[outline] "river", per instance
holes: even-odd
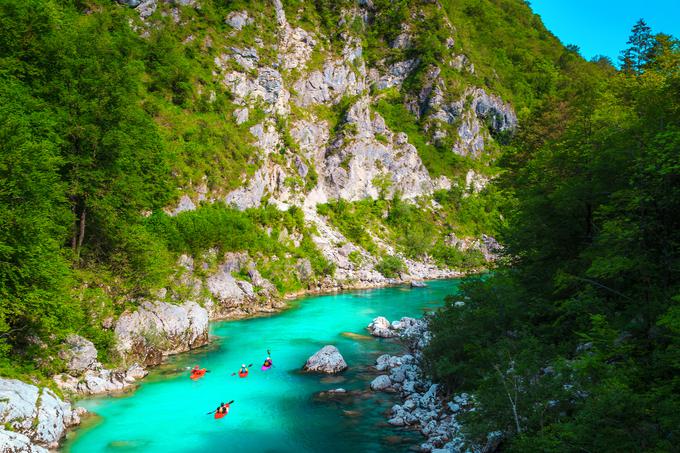
[[[350,390],[366,390],[375,373],[371,367],[378,355],[401,350],[394,341],[367,337],[366,326],[375,316],[386,316],[390,321],[405,316],[419,316],[442,305],[446,295],[456,292],[459,280],[428,281],[428,288],[393,287],[300,298],[292,303],[292,308],[272,316],[236,321],[215,322],[211,327],[212,344],[196,351],[172,357],[163,365],[153,370],[136,391],[121,395],[84,399],[78,403],[97,415],[69,435],[63,451],[74,453],[113,452],[140,452],[151,453],[223,451],[284,452],[383,452],[406,451],[423,440],[418,433],[390,427],[385,422],[385,413],[396,401],[396,396],[369,392],[341,401],[314,397],[317,392],[340,387]],[[326,344],[338,346],[350,369],[338,376],[324,376],[300,373],[300,369],[308,357]],[[207,414],[221,402],[235,400],[227,417],[217,421]],[[196,383],[189,379],[186,368],[197,363],[211,371]],[[254,365],[248,378],[242,379],[231,375],[244,363]],[[271,350],[274,367],[266,372],[260,371],[267,349]]]

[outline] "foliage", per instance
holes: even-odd
[[[405,271],[405,265],[402,259],[398,257],[389,255],[383,258],[374,268],[383,275],[388,278],[394,278],[398,277],[401,272]]]
[[[213,248],[219,252],[240,251],[247,250],[250,254],[262,260],[263,274],[266,278],[271,278],[282,293],[302,289],[304,286],[290,270],[298,259],[309,259],[313,270],[318,275],[333,275],[334,268],[323,256],[311,241],[310,233],[304,223],[302,211],[294,206],[287,211],[281,211],[270,205],[266,207],[242,211],[220,204],[208,204],[194,211],[185,211],[173,217],[158,211],[148,218],[146,227],[152,236],[159,239],[167,249],[176,254],[187,253],[200,257]],[[283,231],[287,235],[298,232],[303,238],[299,246],[295,246],[289,241],[279,240]],[[275,264],[271,262],[271,257],[276,257]]]
[[[659,52],[648,57],[642,71],[582,71],[532,114],[503,158],[504,173],[496,185],[514,195],[516,202],[503,205],[508,224],[502,231],[509,266],[500,269],[484,281],[471,281],[464,286],[462,295],[452,298],[432,322],[433,338],[426,355],[431,374],[451,390],[473,392],[478,407],[462,417],[470,440],[483,443],[488,432],[498,430],[504,432],[504,451],[672,451],[680,436],[678,411],[680,388],[678,379],[680,267],[680,179],[680,137],[679,76],[677,61],[680,54],[677,41],[660,34],[652,47]]]

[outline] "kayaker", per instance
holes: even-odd
[[[270,357],[267,357],[264,362],[263,366],[267,368],[271,367],[272,363],[272,361]]]
[[[240,370],[239,369],[239,374],[246,374],[248,373],[248,369],[245,364],[242,364],[242,366]]]
[[[217,408],[216,412],[221,414],[225,414],[226,415],[229,411],[230,406],[229,403],[221,403],[219,407]]]

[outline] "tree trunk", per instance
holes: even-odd
[[[73,223],[72,234],[71,243],[71,247],[73,252],[76,253],[77,249],[77,244],[78,226],[78,222],[75,217],[76,217],[76,206],[75,203],[72,207],[72,211],[74,218]]]
[[[87,208],[83,207],[80,218],[79,232],[77,248],[77,255],[79,255],[83,242],[85,233],[86,217],[86,209]]]

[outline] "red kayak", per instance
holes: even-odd
[[[226,413],[217,412],[217,410],[214,415],[214,419],[220,419],[224,417],[228,414],[229,410],[229,407],[227,407],[227,409]]]
[[[238,375],[240,378],[244,378],[248,376],[248,372],[247,370],[244,372],[239,372]]]
[[[190,377],[193,380],[197,380],[204,376],[206,373],[206,369],[202,369],[198,370],[192,370]]]

